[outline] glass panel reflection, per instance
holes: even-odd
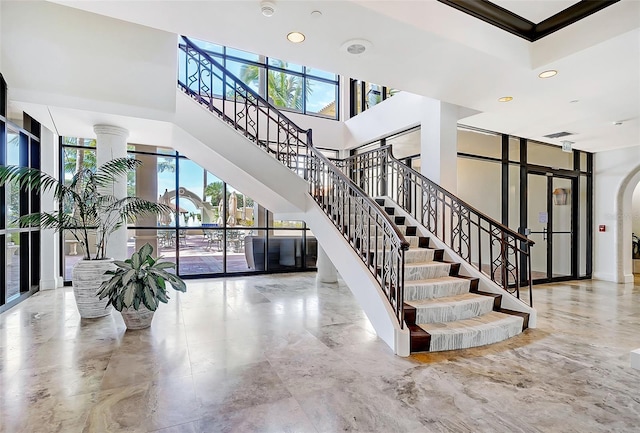
[[[6,267],[6,300],[7,302],[20,295],[20,238],[19,233],[13,233],[8,235],[7,234],[5,247]]]

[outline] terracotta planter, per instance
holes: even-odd
[[[99,318],[110,314],[112,310],[111,306],[105,308],[108,301],[106,299],[100,300],[96,294],[99,287],[102,282],[109,279],[109,275],[104,275],[105,271],[116,269],[112,259],[106,259],[102,260],[81,260],[73,267],[72,274],[72,284],[77,307],[82,318]]]
[[[150,327],[155,311],[148,310],[145,305],[140,305],[138,310],[131,308],[126,308],[121,311],[122,316],[124,320],[126,326],[128,330],[135,330],[144,329]]]

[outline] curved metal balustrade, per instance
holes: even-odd
[[[399,325],[404,326],[403,300],[404,296],[404,251],[410,246],[387,214],[319,151],[313,148],[311,130],[301,129],[275,107],[188,39],[183,36],[179,48],[179,71],[178,84],[180,89],[309,182],[311,195],[361,258],[380,285],[395,312]]]
[[[299,127],[270,103],[187,38],[182,35],[182,41],[179,45],[178,86],[187,94],[214,113],[260,147],[272,154],[286,166],[304,176],[308,143],[307,135],[311,132]]]
[[[528,305],[533,306],[531,286],[531,260],[530,249],[534,242],[479,211],[422,175],[393,157],[389,145],[344,159],[339,165],[350,178],[371,197],[388,196],[466,261],[487,275],[496,283],[519,299],[527,301],[521,298],[521,288],[528,288]]]

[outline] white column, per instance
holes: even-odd
[[[454,105],[424,97],[421,124],[421,173],[428,178],[454,194],[457,192],[457,131],[458,107]]]
[[[323,248],[318,244],[317,269],[317,281],[321,283],[336,283],[338,280],[337,275],[338,277],[337,271],[335,267],[328,256]]]
[[[59,235],[52,230],[42,230],[40,237],[40,290],[50,290],[62,286],[62,278],[59,271],[60,262],[59,245]],[[41,131],[40,145],[41,165],[40,170],[58,179],[58,158],[57,154],[58,144],[58,137],[53,132],[42,126]],[[41,196],[41,211],[46,212],[53,212],[57,210],[58,203],[54,201],[53,191],[49,191]]]
[[[108,125],[94,125],[94,130],[97,140],[97,165],[100,166],[113,159],[127,156],[127,139],[129,135],[128,130],[120,127]],[[123,227],[111,235],[108,242],[106,256],[119,260],[123,260],[128,257],[127,250],[127,227]],[[127,196],[127,180],[125,175],[122,179],[115,184],[112,193],[116,198],[123,198]]]

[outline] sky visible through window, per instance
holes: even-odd
[[[306,98],[306,113],[319,113],[325,108],[331,104],[336,102],[338,89],[337,82],[338,78],[336,74],[308,67],[306,69],[306,84],[308,88]],[[227,47],[226,52],[228,56],[232,56],[238,59],[248,60],[254,62],[262,63],[257,54],[247,52]],[[266,61],[270,66],[282,67],[282,64],[288,70],[300,73],[304,70],[303,66],[271,58]],[[244,62],[227,59],[226,64],[226,69],[239,78],[242,78],[242,70]],[[218,54],[222,56],[224,51],[223,47],[206,41],[194,40],[197,45],[207,51]],[[255,90],[258,91],[257,86],[251,83],[247,83]],[[331,116],[335,116],[335,107],[332,113],[322,113]],[[333,83],[315,79],[313,78],[319,78],[333,81]],[[222,62],[222,57],[216,59]],[[300,78],[299,85],[301,85],[302,76]]]

